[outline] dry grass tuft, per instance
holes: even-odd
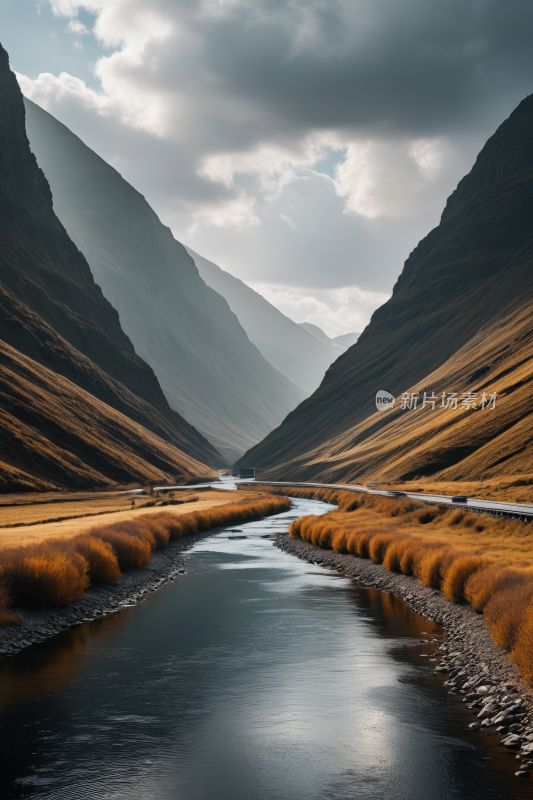
[[[466,515],[466,512],[462,509],[457,509],[452,511],[448,518],[448,525],[451,526],[457,525],[461,523]]]
[[[533,581],[529,580],[528,582],[506,587],[494,593],[484,609],[485,620],[494,641],[509,652],[514,648],[520,628],[527,618],[527,614],[533,595]],[[525,649],[531,658],[533,654],[532,641],[527,642],[522,641],[522,651],[521,655],[523,658]]]
[[[136,523],[125,521],[105,526],[101,528],[96,527],[90,530],[87,535],[98,539],[110,545],[116,556],[120,570],[143,567],[148,561],[151,553],[150,544],[143,536]]]
[[[493,595],[506,589],[527,583],[530,578],[525,572],[503,566],[497,563],[492,563],[477,571],[470,576],[465,585],[464,594],[465,598],[476,612],[483,612]]]
[[[533,649],[532,645],[533,639],[533,610],[531,602],[522,616],[520,627],[515,637],[514,646],[510,654],[510,658],[516,665],[522,676],[528,685],[533,686]]]
[[[368,546],[368,551],[370,557],[374,563],[382,563],[385,555],[388,548],[396,538],[393,534],[387,534],[379,533],[371,537]]]
[[[383,564],[389,571],[398,572],[406,572],[402,568],[402,561],[405,557],[409,549],[410,544],[412,544],[412,540],[393,540],[388,547],[383,558]]]
[[[100,583],[115,582],[120,579],[121,573],[117,557],[111,545],[101,539],[85,534],[77,537],[73,542],[73,546],[77,552],[87,560],[89,578],[91,583]]]
[[[470,577],[485,566],[487,562],[482,558],[475,556],[460,555],[454,557],[453,560],[446,570],[442,582],[442,590],[448,599],[457,603],[464,599],[464,592],[465,586]]]
[[[88,563],[84,557],[75,551],[73,547],[63,548],[51,543],[39,546],[15,548],[2,554],[3,580],[10,595],[18,605],[39,606],[52,606],[65,605],[77,598],[82,596],[89,585]]]
[[[422,583],[426,586],[436,589],[440,589],[443,573],[443,568],[447,563],[449,556],[449,549],[445,546],[440,546],[436,543],[427,546],[417,541],[415,548],[411,548],[412,567],[412,574]]]
[[[94,527],[85,533],[66,539],[48,540],[40,544],[0,549],[0,567],[3,586],[0,590],[0,627],[20,621],[20,615],[9,610],[10,605],[45,607],[66,605],[82,595],[91,583],[112,582],[120,579],[122,570],[139,567],[147,563],[152,551],[182,537],[217,526],[238,523],[288,510],[292,502],[286,497],[250,498],[242,502],[189,513],[179,516],[166,511],[129,520]]]
[[[441,510],[438,506],[434,505],[419,509],[415,512],[415,516],[420,524],[426,524],[433,521],[435,518],[441,514]]]

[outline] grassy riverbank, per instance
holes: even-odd
[[[76,520],[61,524],[62,538],[51,534],[53,526],[39,525],[40,541],[0,548],[0,626],[20,622],[20,614],[12,610],[12,606],[46,607],[66,605],[83,595],[91,584],[119,581],[124,570],[143,566],[149,560],[151,552],[185,536],[223,525],[245,522],[289,509],[291,501],[284,497],[272,497],[265,493],[233,492],[229,503],[227,494],[213,493],[216,497],[203,499],[203,507],[190,511],[182,506],[167,509],[153,508],[112,515],[112,521]]]
[[[282,491],[272,487],[271,492],[322,500],[339,505],[338,509],[321,516],[310,515],[294,521],[288,530],[291,536],[324,549],[370,559],[392,571],[415,577],[424,585],[441,591],[455,603],[468,602],[476,612],[483,613],[488,628],[495,643],[504,647],[528,684],[533,685],[533,525],[468,513],[461,510],[446,510],[406,498],[392,498],[334,490],[284,487]]]

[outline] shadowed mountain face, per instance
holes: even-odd
[[[60,430],[51,431],[50,448],[59,447],[70,451],[48,482],[64,486],[81,483],[71,475],[71,462],[78,460],[77,472],[84,474],[83,453],[74,440],[70,449],[58,409],[36,405],[31,393],[50,388],[53,397],[54,383],[73,386],[70,402],[74,407],[81,393],[101,406],[100,418],[124,418],[115,437],[126,443],[128,425],[135,429],[137,445],[130,447],[131,459],[140,461],[133,473],[116,457],[114,465],[106,464],[107,433],[86,425],[82,436],[97,459],[102,482],[115,480],[111,474],[141,478],[157,471],[175,475],[209,474],[213,471],[197,462],[215,463],[220,457],[211,444],[169,406],[151,368],[136,353],[120,326],[118,315],[95,284],[87,262],[70,239],[53,210],[50,188],[31,151],[25,131],[24,101],[14,74],[10,71],[7,53],[0,47],[0,290],[1,390],[3,415],[0,427],[5,474],[16,474],[19,468],[29,477],[41,472],[42,464],[31,463],[31,430],[44,429],[53,417]],[[10,393],[14,374],[24,378],[24,391],[16,402]],[[141,444],[139,433],[146,428],[147,441]],[[3,488],[17,488],[10,478]],[[24,465],[18,464],[25,451]]]
[[[248,336],[265,358],[278,370],[307,393],[314,391],[319,385],[327,369],[343,350],[334,348],[327,336],[325,342],[308,332],[283,314],[258,293],[241,281],[187,247],[188,253],[192,256],[203,280],[209,286],[226,299],[231,309],[237,316]]]
[[[533,96],[525,99],[484,146],[471,172],[462,180],[447,202],[440,224],[423,239],[408,258],[390,300],[377,311],[357,342],[330,367],[320,388],[285,420],[281,427],[239,460],[238,465],[262,468],[271,477],[345,481],[372,477],[407,478],[429,475],[448,480],[469,479],[533,471]],[[393,408],[376,412],[375,397],[377,390],[386,390],[398,398]],[[442,392],[458,394],[458,409],[442,407]],[[402,408],[401,393],[419,393],[417,407]],[[480,408],[483,395],[497,394],[496,409]],[[461,394],[471,392],[477,406],[461,408]],[[435,407],[423,404],[424,392],[439,396]]]
[[[251,342],[225,300],[203,282],[190,255],[161,222],[143,197],[112,168],[58,121],[30,101],[26,101],[28,134],[32,148],[51,186],[55,210],[73,240],[87,258],[94,276],[105,296],[119,312],[121,325],[134,344],[136,350],[153,368],[170,404],[211,441],[229,462],[270,432],[306,395],[270,365]]]

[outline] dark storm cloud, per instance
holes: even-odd
[[[221,81],[221,90],[253,99],[278,117],[302,126],[336,127],[379,126],[392,131],[434,133],[473,121],[495,97],[512,92],[517,98],[532,86],[533,52],[531,45],[532,4],[523,0],[481,2],[477,0],[451,0],[443,4],[430,0],[395,0],[391,2],[359,3],[258,3],[235,8],[225,17],[204,22],[202,64]]]
[[[83,36],[84,48],[100,47],[101,56],[96,66],[101,92],[69,75],[49,74],[21,83],[28,94],[66,124],[123,173],[146,196],[177,235],[201,253],[248,281],[325,288],[356,285],[373,292],[389,292],[408,252],[438,220],[447,196],[474,161],[477,150],[533,86],[532,3],[528,0],[310,0],[84,0],[48,0],[63,29],[82,7],[97,21],[93,33]],[[16,67],[24,73],[22,50]],[[329,177],[318,177],[322,163]]]

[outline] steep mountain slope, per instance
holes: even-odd
[[[307,393],[314,391],[319,385],[327,368],[341,351],[332,351],[328,345],[320,341],[283,314],[259,294],[241,281],[187,247],[187,251],[192,256],[204,282],[226,299],[231,309],[235,313],[250,339],[273,366]]]
[[[203,282],[189,254],[160,221],[145,199],[112,168],[58,121],[30,101],[26,101],[28,133],[32,148],[51,186],[55,210],[73,240],[87,258],[94,276],[105,296],[119,312],[121,324],[139,354],[151,365],[171,405],[210,440],[228,461],[232,461],[276,426],[306,395],[272,367],[250,341],[225,300]]]
[[[46,491],[64,488],[73,489],[128,483],[132,481],[166,483],[184,483],[197,477],[215,475],[212,470],[185,454],[174,446],[62,376],[29,358],[0,340],[0,432],[2,444],[0,455],[0,492],[39,490]]]
[[[137,356],[130,341],[121,329],[117,313],[105,299],[92,277],[88,264],[72,242],[53,211],[50,189],[30,150],[25,131],[24,103],[15,75],[10,71],[7,53],[0,47],[0,307],[0,339],[6,352],[11,348],[26,357],[24,371],[30,384],[53,387],[53,383],[63,378],[108,406],[110,417],[116,417],[113,410],[129,418],[132,426],[146,428],[147,442],[142,445],[144,466],[157,463],[161,470],[161,447],[167,451],[167,463],[176,473],[182,458],[184,473],[192,460],[215,462],[219,455],[201,435],[170,408],[150,367]],[[39,418],[49,419],[49,409],[37,409],[17,404],[17,418],[25,424],[38,426]],[[105,433],[91,430],[92,448],[106,448]],[[13,434],[5,415],[0,430],[3,444]],[[10,409],[10,382],[6,377],[2,407]],[[8,461],[15,471],[18,467],[18,449],[14,446]],[[152,453],[149,442],[158,439],[157,452]],[[78,394],[74,392],[70,401],[75,404]],[[74,443],[71,458],[78,456]],[[203,465],[204,474],[211,471]],[[7,368],[13,368],[9,358]]]
[[[280,427],[239,461],[239,465],[261,467],[271,476],[313,479],[352,480],[368,477],[407,478],[430,475],[447,480],[469,479],[533,471],[533,95],[525,99],[484,146],[471,172],[462,180],[447,202],[440,224],[423,239],[408,258],[390,300],[377,311],[356,344],[331,366],[319,390],[288,417]],[[451,394],[476,393],[475,408],[442,408],[442,393]],[[375,394],[384,389],[399,398],[393,408],[376,412]],[[402,408],[401,393],[419,393],[417,408]],[[496,408],[481,408],[482,393],[497,394]],[[435,409],[423,402],[423,392],[439,395]]]

